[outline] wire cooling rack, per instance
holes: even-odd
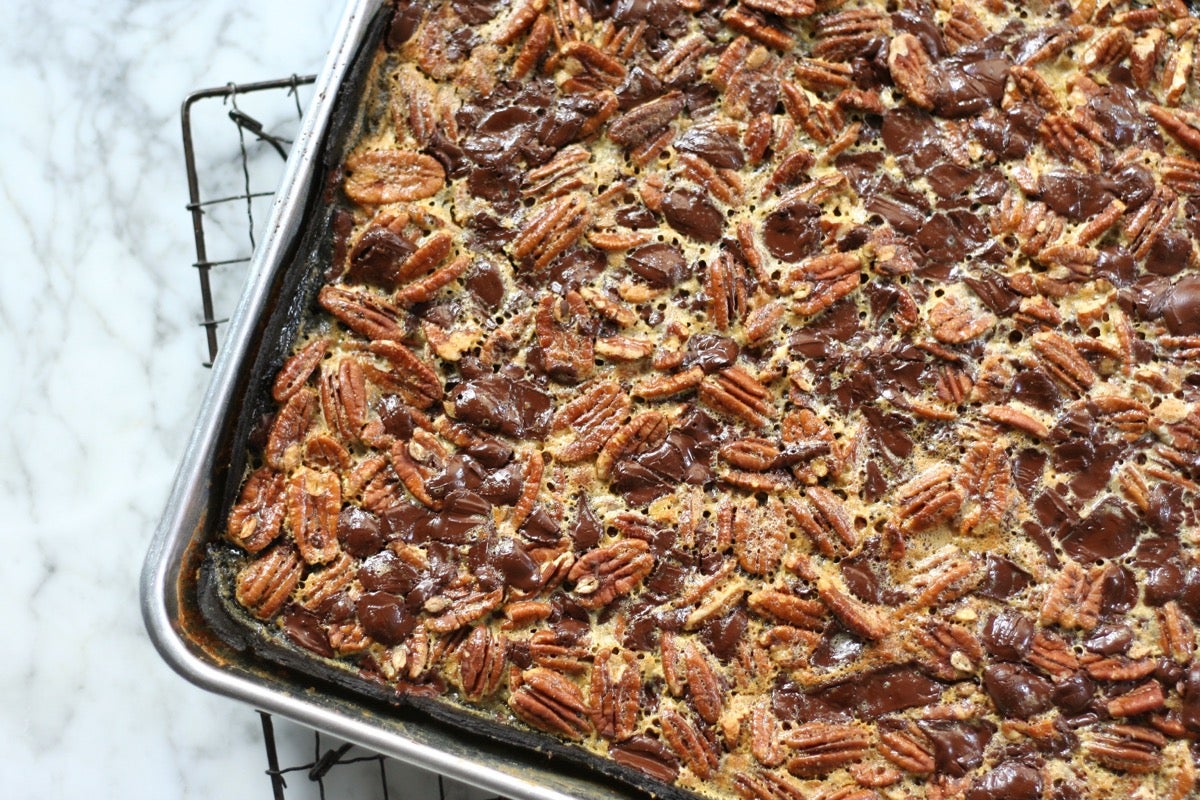
[[[225,312],[232,310],[247,278],[246,270],[283,172],[285,161],[316,77],[294,75],[278,80],[223,86],[194,92],[185,99],[181,110],[183,145],[189,192],[188,211],[192,220],[203,327],[209,367],[218,352]],[[274,800],[335,797],[350,800],[483,800],[494,795],[389,758],[259,711],[268,776]]]

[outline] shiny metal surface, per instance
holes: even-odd
[[[289,263],[289,249],[300,235],[308,191],[318,172],[321,149],[329,129],[336,98],[353,65],[355,54],[384,0],[351,0],[316,88],[272,209],[266,238],[257,249],[246,286],[213,367],[211,381],[160,522],[146,556],[141,577],[141,608],[147,631],[162,657],[176,672],[199,687],[346,739],[400,760],[517,800],[611,800],[631,796],[627,790],[606,781],[577,776],[544,756],[461,735],[435,723],[406,715],[390,715],[384,707],[346,695],[313,691],[303,678],[227,647],[208,631],[191,594],[198,557],[214,526],[207,519],[214,498],[224,490],[214,478],[222,463],[221,443],[234,419],[245,377],[254,360],[255,331],[271,311],[270,282]]]

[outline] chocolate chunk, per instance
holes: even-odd
[[[667,288],[685,279],[689,273],[688,265],[679,249],[672,245],[664,243],[653,243],[636,248],[629,253],[626,259],[626,264],[632,272],[640,277],[654,288]]]
[[[723,663],[729,663],[736,655],[748,624],[748,615],[743,608],[738,607],[722,617],[712,619],[700,628],[700,636],[716,658]]]
[[[1029,651],[1036,630],[1032,620],[1019,612],[1011,609],[1007,609],[997,614],[989,616],[982,632],[982,643],[989,654],[1001,660],[1014,661],[1022,660]]]
[[[478,260],[471,268],[465,280],[466,288],[478,301],[483,308],[489,311],[498,310],[505,296],[505,286],[498,268],[490,262],[485,260]]]
[[[1037,490],[1041,488],[1045,465],[1048,459],[1044,452],[1031,448],[1027,448],[1020,451],[1016,456],[1013,462],[1013,477],[1018,488],[1027,498],[1031,498]]]
[[[1088,514],[1088,516],[1069,526],[1060,538],[1063,547],[1070,556],[1078,561],[1085,563],[1101,559],[1113,559],[1125,554],[1132,549],[1140,532],[1140,527],[1136,516],[1128,506],[1114,498],[1108,498]]]
[[[965,796],[965,800],[1039,800],[1042,796],[1043,781],[1040,771],[1029,765],[1015,761],[1006,761],[991,771],[973,781]]]
[[[626,227],[633,229],[653,228],[657,225],[657,221],[653,213],[647,207],[634,205],[636,206],[623,206],[615,212],[614,217],[617,223]]]
[[[865,643],[861,638],[840,627],[835,626],[826,630],[810,658],[810,663],[818,668],[831,669],[842,666],[858,658],[865,648]]]
[[[1014,400],[1020,401],[1039,409],[1052,412],[1057,410],[1062,398],[1057,384],[1043,371],[1034,367],[1030,367],[1020,370],[1013,382],[1010,397]]]
[[[334,658],[334,652],[329,642],[328,636],[322,625],[319,616],[299,606],[290,605],[282,613],[280,619],[285,633],[293,642],[326,658]]]
[[[645,735],[637,735],[625,741],[611,744],[608,751],[613,760],[617,763],[636,770],[662,782],[670,784],[675,780],[679,772],[678,759],[668,747],[660,741]]]
[[[576,513],[575,520],[570,530],[570,535],[575,549],[578,553],[589,549],[597,545],[603,532],[603,527],[596,517],[586,496],[579,494],[576,499]]]
[[[885,153],[878,151],[861,151],[863,152],[845,153],[839,155],[835,163],[837,168],[847,179],[856,192],[861,196],[865,196],[874,192],[879,182],[880,169],[885,160]]]
[[[708,126],[699,125],[692,128],[672,143],[676,150],[693,153],[702,157],[713,166],[720,169],[741,169],[745,163],[745,158],[739,142],[737,138]]]
[[[997,58],[980,58],[978,54],[966,54],[943,59],[934,66],[930,82],[933,86],[934,112],[942,117],[955,118],[976,115],[988,108],[998,106],[1003,95],[1010,65],[1007,61]]]
[[[919,4],[891,14],[892,26],[896,33],[904,32],[911,34],[917,38],[926,52],[936,61],[945,58],[948,52],[940,30],[933,18],[931,10],[927,5]]]
[[[1130,570],[1126,567],[1113,564],[1106,570],[1102,586],[1102,602],[1101,609],[1103,613],[1115,615],[1123,614],[1132,608],[1138,598],[1138,587],[1136,579]]]
[[[934,192],[944,199],[948,199],[960,195],[975,183],[979,177],[980,173],[979,169],[972,169],[961,166],[952,162],[947,161],[938,164],[924,173],[926,178]]]
[[[361,559],[370,557],[382,550],[385,544],[379,518],[374,513],[354,505],[346,505],[338,515],[337,536],[342,546],[350,555]]]
[[[655,75],[640,65],[635,65],[628,71],[624,80],[616,91],[619,102],[619,107],[623,112],[663,95],[665,90],[662,81]]]
[[[938,702],[945,686],[911,667],[894,667],[858,675],[854,679],[814,690],[810,693],[823,704],[834,709],[847,712],[865,719],[874,719],[884,714]]]
[[[386,550],[364,560],[356,575],[364,590],[371,591],[385,592],[401,596],[408,595],[421,577],[414,566],[402,560],[390,550]]]
[[[385,526],[390,533],[412,542],[443,542],[453,544],[463,544],[469,532],[490,520],[491,505],[478,495],[463,491],[455,491],[446,495],[442,512],[434,512],[420,505],[409,503],[401,503],[388,509],[383,515]]]
[[[970,276],[964,276],[963,280],[976,294],[991,311],[997,314],[1006,316],[1010,315],[1019,309],[1022,296],[1012,289],[1007,279],[1002,275],[994,270],[985,268]]]
[[[941,263],[954,263],[962,260],[990,239],[990,234],[985,223],[976,215],[968,211],[958,210],[947,213],[941,212],[935,214],[922,224],[916,236],[916,242],[929,259]]]
[[[467,157],[481,165],[507,166],[516,157],[521,157],[536,141],[535,127],[540,121],[534,109],[515,105],[500,108],[486,113],[468,136],[463,139],[462,146]]]
[[[390,646],[401,644],[416,626],[417,619],[406,607],[404,601],[395,595],[385,592],[366,592],[356,602],[356,612],[366,634],[383,645]]]
[[[589,283],[607,267],[607,260],[604,253],[589,248],[573,247],[552,262],[538,277],[542,285],[557,295],[564,295],[568,292],[576,290],[585,283]]]
[[[737,344],[733,339],[717,334],[700,334],[689,338],[682,365],[686,368],[698,366],[707,374],[712,374],[734,364],[738,357],[740,350]]]
[[[942,154],[941,145],[942,138],[934,118],[924,111],[912,107],[905,106],[889,110],[882,117],[881,138],[888,151],[896,156],[917,154],[926,149],[931,150],[931,157],[936,158]]]
[[[398,0],[394,7],[386,38],[386,45],[388,49],[395,50],[412,38],[426,12],[426,4],[415,0]]]
[[[1049,708],[1053,689],[1052,684],[1027,668],[1016,664],[1000,663],[987,666],[983,674],[983,685],[989,696],[1003,715],[1026,719]]]
[[[1155,187],[1154,178],[1146,168],[1138,164],[1128,164],[1112,174],[1111,190],[1127,205],[1126,213],[1133,213],[1153,195]]]
[[[779,208],[765,219],[762,232],[764,245],[774,257],[789,263],[794,263],[816,252],[822,239],[820,225],[821,209],[817,205],[804,201],[795,201]]]
[[[368,229],[355,244],[351,252],[349,267],[346,274],[347,281],[351,282],[376,285],[388,289],[395,289],[396,272],[403,261],[416,250],[415,244],[383,226],[375,226]]]
[[[917,725],[933,743],[936,770],[952,777],[962,777],[982,764],[984,750],[994,735],[995,729],[990,722],[961,722],[946,720],[918,720]]]
[[[1085,672],[1078,672],[1058,682],[1052,695],[1052,703],[1068,714],[1079,714],[1089,707],[1096,692],[1096,684]]]
[[[489,550],[490,559],[503,576],[505,585],[524,591],[530,591],[542,585],[539,565],[520,542],[513,538],[507,537],[498,540]]]
[[[1155,275],[1174,276],[1188,266],[1192,258],[1193,250],[1190,239],[1180,231],[1169,230],[1158,234],[1153,239],[1145,263],[1146,271]]]
[[[1093,630],[1084,641],[1084,646],[1092,652],[1107,656],[1124,653],[1132,643],[1134,637],[1133,632],[1127,625],[1104,624]]]
[[[1091,97],[1087,104],[1092,117],[1108,142],[1120,149],[1135,145],[1158,151],[1162,150],[1162,138],[1157,126],[1152,119],[1139,110],[1137,102],[1129,90],[1124,87],[1110,86]]]
[[[1006,599],[1022,591],[1030,585],[1031,577],[1008,559],[994,554],[988,554],[985,560],[985,566],[984,577],[976,589],[976,593],[984,597],[999,600]]]
[[[1039,139],[1038,128],[1045,113],[1031,103],[1017,103],[1003,112],[990,110],[970,120],[969,127],[981,145],[1002,160],[1019,160],[1024,158],[1035,141]]]
[[[1115,184],[1104,175],[1079,172],[1064,168],[1056,168],[1046,172],[1039,179],[1040,198],[1051,210],[1075,222],[1083,221],[1103,211],[1114,199]]]
[[[554,410],[552,398],[527,380],[516,380],[499,375],[476,378],[460,385],[452,392],[453,417],[488,431],[494,431],[518,438],[542,439],[547,435]]]
[[[1200,335],[1200,276],[1190,275],[1183,278],[1173,285],[1164,298],[1162,309],[1162,317],[1170,333],[1177,336],[1189,336]]]
[[[448,457],[444,469],[427,480],[424,486],[432,498],[440,499],[455,491],[474,491],[481,485],[486,475],[486,469],[465,452],[458,452]]]
[[[681,233],[700,242],[713,243],[720,239],[724,231],[725,217],[702,190],[688,186],[674,189],[665,196],[662,205],[662,213],[670,226]]]
[[[867,210],[884,218],[900,233],[911,236],[920,232],[930,211],[930,206],[925,194],[912,187],[901,185],[889,179],[882,179],[880,184],[878,193],[868,198],[864,204]]]

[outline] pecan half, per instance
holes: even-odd
[[[824,630],[827,618],[827,607],[820,602],[799,597],[786,592],[774,589],[763,589],[752,593],[747,598],[747,606],[755,613],[766,618],[813,631]]]
[[[338,516],[341,509],[341,482],[335,473],[301,467],[289,478],[285,492],[288,527],[305,562],[309,564],[327,563],[337,557],[340,551],[337,535]]]
[[[602,650],[597,655],[592,669],[589,691],[589,709],[591,721],[597,734],[607,739],[621,742],[630,738],[637,732],[636,726],[641,706],[642,679],[636,657],[629,651],[622,652],[620,673],[616,674],[610,665],[617,660],[610,651]]]
[[[345,357],[335,364],[327,361],[322,367],[320,384],[321,406],[327,425],[346,446],[356,444],[366,420],[367,405],[365,372],[360,362],[355,358]]]
[[[787,501],[788,511],[801,530],[813,543],[822,554],[831,557],[845,555],[857,545],[857,534],[841,500],[829,490],[819,486],[812,486],[807,489],[805,498]]]
[[[310,342],[290,356],[281,368],[275,379],[272,389],[272,397],[279,403],[285,403],[305,385],[328,350],[331,341],[326,337],[320,337]]]
[[[763,427],[777,414],[774,405],[769,402],[771,395],[768,389],[741,366],[733,366],[705,379],[699,387],[699,399],[712,408],[740,419],[757,428]]]
[[[786,760],[786,769],[797,777],[818,777],[861,760],[867,755],[870,739],[866,729],[857,725],[848,725],[819,722],[810,722],[797,726],[783,735],[783,742],[792,752]]]
[[[627,539],[612,545],[588,552],[578,559],[568,573],[567,580],[575,584],[573,590],[579,604],[588,609],[602,608],[628,593],[648,575],[654,564],[654,557],[649,551],[649,543],[639,539]]]
[[[708,300],[707,310],[709,318],[717,329],[725,331],[732,325],[739,324],[746,315],[747,292],[745,271],[728,251],[722,250],[709,266],[705,286],[705,290]]]
[[[954,469],[946,464],[938,464],[926,470],[897,489],[895,496],[897,510],[895,517],[900,530],[906,533],[923,531],[952,519],[957,513],[963,502],[963,492],[954,485]]]
[[[263,466],[251,473],[243,486],[237,502],[231,511],[226,525],[226,538],[251,553],[259,552],[276,539],[280,532],[285,515],[284,492],[285,480],[283,475],[267,466]]]
[[[658,412],[650,411],[638,415],[616,431],[605,443],[600,451],[596,461],[597,472],[603,478],[607,478],[613,466],[623,458],[657,446],[667,435],[669,427],[665,417]]]
[[[1153,729],[1137,725],[1111,724],[1099,727],[1083,739],[1082,746],[1084,751],[1106,767],[1135,774],[1145,774],[1157,771],[1162,763],[1162,751],[1168,740],[1161,734]]]
[[[431,197],[441,189],[445,182],[445,173],[440,163],[432,157],[419,153],[401,150],[377,149],[352,153],[344,162],[346,172],[343,187],[347,196],[356,203],[367,206],[419,200]]]
[[[583,197],[576,192],[568,195],[555,198],[539,206],[528,216],[511,245],[513,254],[519,259],[529,261],[534,271],[541,270],[578,241],[591,222],[591,214]]]
[[[695,775],[703,779],[708,779],[717,768],[720,760],[720,753],[715,742],[691,720],[670,707],[664,707],[661,712],[660,719],[663,737],[674,751]]]
[[[304,439],[312,425],[318,406],[317,394],[309,389],[301,389],[289,397],[272,422],[263,456],[267,466],[277,470],[287,472],[299,465],[301,455],[301,450]]]
[[[789,538],[782,503],[777,497],[770,497],[766,506],[756,506],[752,508],[742,506],[735,509],[732,523],[733,545],[734,554],[743,570],[754,575],[768,575],[774,572],[778,567]]]
[[[405,333],[399,321],[400,311],[377,295],[367,290],[331,285],[324,285],[318,293],[318,301],[322,307],[353,331],[369,339],[402,339]]]
[[[841,586],[830,577],[820,577],[816,582],[817,593],[821,600],[846,627],[859,635],[871,640],[883,639],[893,631],[894,626],[885,609],[865,603],[852,596]]]
[[[570,292],[564,297],[544,296],[540,302],[536,318],[536,331],[546,371],[555,381],[572,382],[586,378],[594,369],[594,339],[592,333],[593,323],[585,301],[577,292]]]
[[[239,603],[259,619],[270,619],[280,611],[298,585],[302,574],[304,565],[294,548],[286,544],[280,544],[261,554],[238,573],[235,597]]]
[[[583,460],[597,454],[619,429],[624,422],[631,405],[630,399],[616,382],[606,381],[597,384],[561,409],[555,417],[552,426],[554,430],[568,430],[574,433],[573,440],[557,449],[554,454],[557,460],[564,463],[572,463]]]
[[[509,696],[508,704],[517,717],[532,727],[573,740],[580,740],[591,731],[591,724],[581,690],[571,681],[558,673],[542,668],[536,668],[520,673],[520,685]]]
[[[930,85],[933,62],[920,40],[914,35],[908,32],[899,34],[892,39],[889,45],[887,60],[889,71],[898,89],[917,107],[928,110],[933,108],[933,95]]]
[[[912,720],[905,720],[899,728],[881,728],[879,735],[878,749],[881,755],[889,761],[907,772],[922,775],[933,773],[936,765],[934,748],[925,735]]]
[[[624,147],[631,148],[642,144],[662,131],[684,110],[685,99],[682,93],[675,91],[635,107],[610,123],[607,131],[609,139]]]
[[[493,634],[484,626],[475,627],[459,647],[458,656],[460,687],[465,697],[475,702],[496,692],[502,681],[505,672],[506,660],[505,653],[506,643],[503,636]]]

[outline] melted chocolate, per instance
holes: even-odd
[[[856,676],[852,679],[805,691],[791,684],[785,684],[775,690],[775,708],[780,717],[801,722],[821,718],[832,718],[850,715],[866,719],[875,719],[885,714],[938,702],[945,686],[911,667],[893,667]]]
[[[1085,563],[1102,559],[1112,559],[1123,555],[1132,549],[1140,532],[1140,526],[1136,516],[1128,506],[1114,498],[1108,498],[1084,518],[1069,526],[1060,538],[1063,547],[1070,556],[1076,560]]]
[[[991,771],[973,781],[965,796],[965,800],[1038,800],[1042,797],[1043,781],[1040,770],[1026,764],[1015,761],[1006,761]]]
[[[667,222],[672,228],[689,237],[701,242],[712,243],[720,239],[724,230],[725,218],[721,211],[709,200],[707,194],[698,189],[689,186],[674,189],[665,196],[662,205],[662,213]]]
[[[490,561],[503,575],[505,585],[524,591],[530,591],[542,585],[539,565],[520,542],[515,539],[506,537],[498,540],[489,550]]]
[[[976,115],[990,107],[998,106],[1002,98],[1010,64],[1006,61],[998,58],[981,58],[980,54],[972,53],[943,59],[935,65],[931,76],[934,98],[934,112],[942,117],[955,118]]]
[[[375,226],[368,229],[355,244],[350,254],[349,266],[345,278],[350,282],[377,285],[387,289],[394,289],[396,285],[396,272],[402,262],[416,250],[415,244],[383,226]]]
[[[379,518],[374,513],[353,505],[347,505],[338,514],[337,537],[343,548],[351,555],[359,559],[368,558],[383,549],[385,543]]]
[[[512,379],[501,375],[480,377],[466,382],[453,391],[451,398],[455,418],[468,422],[484,430],[497,432],[517,438],[540,439],[547,435],[554,410],[552,397],[528,381]]]
[[[994,554],[988,554],[985,560],[985,570],[983,579],[976,589],[976,593],[984,597],[999,600],[1007,599],[1019,593],[1029,586],[1032,581],[1031,577],[1012,562],[1005,558]]]
[[[327,658],[334,658],[334,652],[329,642],[328,636],[323,628],[321,619],[315,614],[299,606],[291,605],[284,610],[280,617],[285,634],[294,642],[307,649]]]
[[[1188,275],[1173,285],[1164,298],[1162,309],[1162,317],[1171,335],[1186,336],[1200,335],[1200,276]]]
[[[660,741],[645,735],[635,735],[628,740],[610,745],[608,753],[615,762],[639,771],[651,777],[667,783],[673,782],[679,774],[678,759],[668,747]]]
[[[384,592],[401,596],[409,594],[419,581],[421,576],[413,565],[402,560],[391,551],[387,550],[366,559],[357,572],[357,577],[365,591],[376,592]]]
[[[1052,703],[1068,714],[1079,714],[1086,710],[1091,704],[1096,692],[1096,684],[1086,673],[1078,672],[1058,682],[1052,695]]]
[[[1034,638],[1035,628],[1033,621],[1024,615],[1012,609],[1007,609],[997,614],[991,615],[985,624],[982,634],[982,643],[989,654],[998,659],[1010,661],[1020,661],[1028,654]]]
[[[1025,667],[1016,664],[1000,663],[987,666],[983,674],[983,684],[986,691],[1000,712],[1006,716],[1026,719],[1043,711],[1050,707],[1053,688],[1051,683]]]
[[[1082,173],[1064,168],[1057,168],[1044,173],[1039,180],[1040,199],[1055,212],[1075,222],[1082,221],[1102,212],[1113,201],[1115,185],[1105,175]]]
[[[762,231],[764,246],[776,258],[789,263],[794,263],[816,252],[821,240],[820,218],[821,210],[819,206],[805,201],[795,201],[778,209],[766,218]]]
[[[936,770],[952,777],[962,777],[982,764],[984,751],[994,734],[995,728],[990,722],[962,722],[947,720],[918,720],[917,725],[933,743]]]
[[[480,260],[474,264],[465,281],[467,290],[475,297],[483,308],[489,311],[493,311],[499,309],[506,293],[504,282],[498,268],[488,261]]]
[[[654,288],[669,288],[687,277],[690,271],[687,263],[677,247],[664,243],[655,243],[642,246],[631,251],[626,258],[626,264],[632,272],[640,277]]]
[[[729,663],[736,656],[748,623],[748,616],[745,610],[739,607],[722,617],[712,619],[701,627],[699,631],[701,638],[716,658],[723,663]]]
[[[682,365],[686,368],[698,366],[707,374],[713,374],[735,363],[740,352],[737,344],[733,339],[717,334],[700,334],[689,338]]]
[[[366,592],[356,602],[356,612],[366,634],[385,646],[401,645],[416,626],[417,618],[406,608],[404,600],[392,594],[384,592]]]
[[[697,125],[672,142],[676,150],[693,153],[702,157],[716,168],[731,169],[741,169],[745,163],[745,158],[738,139],[728,134],[704,125]]]

